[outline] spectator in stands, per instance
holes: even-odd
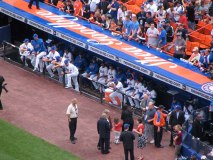
[[[48,4],[49,3],[53,5],[57,6],[58,2],[58,0],[48,0]]]
[[[94,14],[97,10],[97,4],[101,1],[99,0],[91,0],[91,2],[90,0],[88,4],[90,5],[90,11],[94,16]]]
[[[119,67],[118,66],[117,71],[116,77],[118,80],[119,81],[124,85],[127,83],[127,79],[125,74],[123,73],[121,68]]]
[[[109,95],[111,96],[109,96],[111,100],[114,105],[118,105],[118,103],[115,99],[115,97],[118,97],[119,101],[122,103],[122,94],[119,92],[124,92],[123,88],[123,84],[116,78],[115,77],[114,82],[110,83],[110,85],[109,86],[113,88],[114,92]],[[120,106],[122,109],[122,105]]]
[[[167,43],[169,43],[173,41],[174,35],[174,30],[172,26],[171,25],[169,20],[168,20],[165,22],[166,26],[166,37]]]
[[[213,100],[212,98],[209,106],[209,111],[211,118],[212,123],[213,121]],[[212,153],[213,153],[213,152],[212,151]],[[213,156],[213,155],[212,154],[212,156]]]
[[[133,15],[131,10],[127,10],[127,16],[131,17],[130,18],[131,21],[132,19],[132,15]]]
[[[83,53],[81,52],[80,51],[79,56],[77,56],[74,62],[74,64],[78,69],[79,71],[83,71],[82,70],[87,68],[87,64],[85,58],[83,57]]]
[[[130,36],[130,32],[132,28],[133,24],[132,21],[131,21],[129,16],[127,15],[123,23],[123,27],[122,31],[123,29],[123,34],[128,35],[126,36]]]
[[[102,22],[101,16],[99,12],[95,12],[95,13],[94,17],[90,17],[89,20],[89,21],[93,21],[99,24],[103,23]]]
[[[106,67],[104,60],[103,62],[102,60],[101,67],[99,68],[99,72],[97,76],[93,78],[94,81],[92,82],[97,92],[98,92],[100,88],[100,84],[97,83],[106,84],[105,83],[105,81],[107,77],[108,71],[107,65]],[[96,81],[98,82],[98,83],[93,82]]]
[[[180,4],[180,1],[176,1],[175,4],[176,8],[175,6],[174,10],[173,14],[174,12],[174,18],[175,22],[179,22],[180,14],[179,12],[181,11],[184,11],[184,7]],[[183,12],[181,12],[181,13],[182,13]]]
[[[97,76],[98,69],[98,65],[96,61],[96,57],[94,57],[93,56],[92,61],[89,65],[90,66],[86,69],[85,73],[82,74],[83,77],[86,77],[92,79],[96,76]],[[87,82],[85,80],[84,82],[84,87],[87,87],[85,86],[89,87],[88,86]]]
[[[127,87],[125,88],[124,89],[125,94],[127,95],[126,97],[125,95],[124,98],[124,104],[128,103],[127,102],[127,97],[128,96],[133,96],[132,95],[134,90],[135,83],[135,79],[134,81],[133,76],[131,73],[127,75]],[[131,101],[133,100],[128,101],[133,103],[130,103],[131,107],[135,106],[133,105],[135,104]],[[132,99],[129,97],[128,98],[128,99]]]
[[[111,31],[115,31],[116,29],[116,24],[114,19],[111,20],[109,31],[110,30]]]
[[[90,5],[88,4],[88,0],[84,0],[83,13],[83,17],[87,19],[91,18],[90,17]]]
[[[102,14],[106,14],[108,12],[108,8],[107,8],[109,4],[109,2],[105,0],[101,0],[98,4],[98,6],[97,7],[99,12],[102,16]]]
[[[119,8],[119,4],[116,0],[112,0],[108,6],[107,8],[112,11],[110,11],[111,17],[111,18],[115,20],[115,21],[117,25],[117,12]]]
[[[210,9],[212,3],[211,0],[204,0],[203,10],[204,10],[207,15],[209,13],[209,9]]]
[[[146,21],[144,26],[147,28],[150,27],[151,23],[155,24],[154,23],[154,20],[151,16],[151,12],[146,12]]]
[[[173,96],[171,107],[170,111],[176,110],[175,109],[175,108],[178,104],[181,108],[181,103],[178,101],[176,96]]]
[[[123,17],[123,21],[124,21],[127,14],[127,9],[125,5],[124,4],[122,9]]]
[[[34,69],[33,71],[39,70],[38,69],[38,64],[40,67],[40,72],[43,72],[43,68],[42,59],[46,54],[46,49],[44,43],[42,39],[38,38],[38,35],[36,34],[33,35],[34,40],[31,41],[31,45],[32,44],[34,49],[32,53],[33,54],[36,56],[32,59],[32,63],[36,62],[35,63]]]
[[[117,27],[116,26],[116,31],[118,31],[122,33],[123,24],[124,23],[119,21]]]
[[[153,0],[148,0],[149,4],[147,5],[145,5],[147,11],[151,12],[152,19],[153,18],[155,18],[157,10],[157,7],[155,3],[153,3]]]
[[[68,48],[64,48],[64,52],[63,57],[66,59],[68,59],[69,63],[74,63],[74,58],[71,52],[69,52]]]
[[[159,35],[158,48],[160,48],[164,46],[165,44],[166,46],[166,40],[167,42],[166,37],[166,30],[164,28],[163,24],[160,24],[159,27],[160,31],[161,30]]]
[[[191,105],[186,101],[185,100],[183,110],[185,114],[184,115],[186,120],[190,120],[192,118],[191,115],[192,117],[193,106]]]
[[[110,28],[111,20],[111,16],[112,15],[108,14],[106,16],[106,23],[105,28],[108,29]]]
[[[195,4],[195,19],[198,19],[199,22],[202,18],[203,16],[203,7],[201,6],[200,5],[199,1],[196,1]]]
[[[145,33],[145,29],[143,25],[139,25],[139,29],[138,29],[136,41],[137,39],[139,44],[140,43],[141,45],[141,43],[145,43],[146,41],[146,37],[145,39],[146,34]]]
[[[61,45],[56,45],[56,51],[61,55],[59,56],[63,57],[63,51],[60,46]]]
[[[144,6],[142,6],[140,7],[141,11],[140,12],[136,14],[139,24],[144,26],[146,19],[146,12],[144,10]]]
[[[118,22],[123,20],[123,11],[122,13],[123,4],[121,3],[120,2],[119,7],[117,14],[117,18]]]
[[[186,43],[184,39],[181,39],[181,37],[180,33],[177,33],[176,36],[176,38],[173,42],[167,49],[168,50],[169,50],[173,47],[175,48],[174,51],[174,57],[179,59],[182,58],[183,58],[186,45]]]
[[[192,1],[188,3],[188,6],[185,5],[184,0],[182,0],[183,7],[186,8],[187,13],[186,11],[186,13],[188,24],[189,29],[194,30],[195,20],[195,6]]]
[[[201,141],[204,141],[204,125],[202,121],[202,118],[200,114],[199,113],[193,123],[192,128],[192,135],[196,138],[200,138]]]
[[[207,69],[209,68],[209,64],[211,63],[209,58],[210,54],[210,49],[206,49],[205,52],[203,64],[203,67]]]
[[[29,39],[26,39],[22,42],[25,42],[21,45],[20,46],[20,53],[21,57],[20,57],[23,62],[25,56],[25,63],[24,61],[25,65],[25,66],[29,66],[28,65],[26,61],[28,59],[32,60],[34,57],[31,53],[33,52],[33,47],[31,43],[29,43]],[[33,63],[32,65],[34,65]]]
[[[200,56],[198,47],[194,47],[193,52],[189,59],[188,58],[188,62],[190,62],[194,64],[197,64],[199,60]]]
[[[164,21],[165,23],[166,14],[166,10],[165,12],[164,8],[162,4],[158,7],[159,9],[156,13],[156,17],[158,20],[159,24],[163,23]]]
[[[76,0],[73,5],[74,9],[74,16],[82,16],[82,12],[83,12],[82,8],[83,6],[81,1],[80,0]]]
[[[180,15],[179,20],[179,24],[182,24],[183,26],[183,28],[188,29],[188,21],[185,15],[184,16],[184,11],[182,10],[180,11],[179,12],[179,17]]]
[[[163,6],[166,11],[169,7],[167,0],[160,0],[159,5],[163,5]]]
[[[100,26],[105,28],[106,26],[106,17],[103,13],[103,15],[101,15],[102,22],[101,22]]]
[[[175,110],[172,111],[170,115],[169,124],[170,129],[171,127],[171,135],[170,142],[169,146],[172,146],[173,144],[173,138],[174,126],[178,125],[178,123],[181,127],[182,125],[185,121],[184,113],[185,112],[181,111],[181,107],[178,105],[176,105]]]
[[[157,93],[156,92],[152,87],[153,86],[147,86],[147,95],[150,96],[148,97],[152,99],[155,104],[155,101],[157,97]]]
[[[146,34],[148,38],[148,44],[152,46],[157,47],[158,43],[158,39],[159,31],[155,28],[154,23],[151,23],[150,27],[147,31]]]
[[[137,38],[137,34],[139,27],[139,23],[138,23],[136,15],[135,14],[132,18],[132,26],[129,38],[129,42],[132,38],[136,39]]]
[[[72,14],[74,13],[74,9],[72,4],[70,0],[66,0],[66,4],[61,10],[67,13]]]
[[[175,16],[174,12],[175,14],[174,5],[172,2],[170,5],[170,8],[167,9],[167,12],[168,16],[167,16],[169,21],[174,22],[175,22],[174,16]]]
[[[185,40],[188,39],[188,29],[186,29],[184,28],[182,23],[179,23],[177,29],[176,28],[175,34],[180,33],[182,38]]]

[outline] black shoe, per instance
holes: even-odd
[[[76,140],[79,138],[73,137],[75,141]]]
[[[111,147],[108,148],[111,149]]]
[[[161,144],[158,148],[164,148]]]
[[[109,151],[107,152],[105,152],[105,154],[109,154],[111,152]]]
[[[169,146],[172,146],[174,144],[170,142]]]
[[[98,150],[101,150],[101,147],[97,147]]]
[[[29,9],[33,9],[29,6],[28,7]]]
[[[72,142],[70,143],[75,144],[75,141],[73,140],[70,141]]]
[[[0,110],[3,110],[3,108],[0,108]]]
[[[39,10],[40,10],[40,8],[36,8]]]

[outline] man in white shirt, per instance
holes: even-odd
[[[21,46],[20,44],[20,49],[19,50],[21,57],[20,57],[23,62],[24,56],[25,58],[25,66],[29,66],[28,65],[26,61],[28,59],[32,60],[33,58],[35,56],[31,55],[31,54],[33,50],[33,46],[32,46],[30,42],[29,44],[29,39],[26,39],[22,42],[24,42]],[[31,62],[33,66],[36,65],[32,63],[32,61]]]
[[[184,113],[185,120],[190,120],[192,118],[193,106],[191,105],[186,101],[185,103],[184,101],[184,105],[183,110],[185,114]]]
[[[68,59],[69,62],[72,63],[74,62],[74,60],[73,56],[71,52],[69,52],[68,48],[64,48],[64,53],[63,57],[67,59]]]
[[[180,11],[184,11],[184,7],[181,5],[179,1],[176,1],[176,7],[174,7],[174,13],[173,11],[174,15],[174,18],[175,22],[179,22],[180,14],[179,13]]]
[[[124,91],[126,95],[124,95],[124,104],[126,104],[127,103],[127,96],[133,96],[132,95],[134,88],[135,84],[135,80],[133,79],[133,75],[130,73],[129,72],[127,79],[128,77],[127,82],[127,86],[128,87],[124,88]],[[135,104],[131,104],[132,108],[134,105]],[[130,97],[128,97],[129,100]]]
[[[98,90],[99,92],[100,86],[101,85],[93,81],[96,81],[104,85],[105,83],[105,81],[107,77],[108,72],[108,68],[105,66],[105,62],[103,61],[102,60],[101,67],[100,66],[99,71],[98,75],[94,77],[92,82],[97,92]]]
[[[77,123],[78,113],[77,100],[78,99],[74,98],[72,99],[72,103],[69,105],[66,113],[68,118],[69,124],[70,135],[70,139],[73,144],[75,144],[75,140],[77,140],[76,136],[75,138],[74,136],[76,131]]]
[[[147,87],[148,92],[147,90],[147,95],[148,95],[150,99],[152,99],[155,104],[156,97],[157,99],[157,94],[155,90],[152,90],[154,89],[150,86]]]
[[[148,44],[152,46],[157,47],[158,43],[158,37],[159,33],[158,29],[155,28],[154,23],[151,23],[150,25],[150,29],[149,27],[146,33],[146,34],[148,38]]]
[[[111,83],[110,86],[111,87],[114,89],[114,92],[109,95],[111,96],[109,96],[112,101],[112,102],[114,105],[118,105],[117,100],[116,102],[115,97],[118,97],[121,103],[122,104],[122,94],[118,92],[124,92],[123,88],[123,84],[121,82],[120,83],[116,77],[114,80],[115,81]],[[120,106],[122,109],[122,105]]]
[[[151,12],[152,17],[154,18],[156,15],[157,10],[157,6],[153,3],[153,0],[148,0],[149,4],[145,6],[146,10],[147,13],[147,11]]]
[[[55,77],[53,73],[52,69],[54,65],[54,61],[53,63],[52,61],[56,60],[56,57],[61,55],[56,51],[56,47],[54,47],[56,46],[52,47],[48,55],[42,59],[44,62],[50,62],[50,63],[46,68],[48,72],[50,75],[50,77],[54,78]],[[59,76],[59,80],[61,83],[63,79],[62,78],[61,72],[62,70],[61,68],[57,68],[58,76]]]
[[[123,6],[122,2],[120,5],[119,3],[119,8],[117,14],[117,18],[118,22],[121,18],[122,21],[124,16],[122,10]]]
[[[67,59],[65,60],[64,61],[65,73],[64,72],[60,73],[63,75],[65,74],[65,80],[66,82],[67,80],[67,84],[65,88],[68,89],[68,88],[72,88],[71,82],[71,78],[73,81],[75,86],[75,90],[79,92],[79,87],[78,83],[77,78],[79,74],[79,72],[77,68],[77,67],[70,63],[69,62]]]

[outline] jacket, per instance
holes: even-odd
[[[98,64],[96,63],[91,62],[89,66],[86,71],[88,73],[86,74],[94,75],[92,74],[97,74],[98,70]]]
[[[83,68],[87,68],[87,64],[85,58],[81,58],[78,56],[77,56],[74,62],[74,64],[77,68],[82,70]]]
[[[154,125],[158,127],[163,127],[165,124],[165,117],[168,115],[166,114],[161,113],[163,112],[157,111],[156,110],[153,122]]]
[[[133,140],[135,140],[135,135],[130,131],[123,131],[120,136],[119,140],[122,141],[123,141],[123,145],[124,149],[132,149],[134,145],[134,144]]]
[[[192,130],[192,135],[197,138],[200,138],[201,141],[205,140],[204,139],[204,126],[202,122],[201,122],[197,119],[195,119],[194,123],[193,121]]]
[[[100,138],[110,138],[110,126],[108,121],[107,120],[107,119],[102,118],[98,120],[97,125],[97,129],[98,133],[100,136]]]
[[[38,51],[40,52],[45,51],[46,53],[46,50],[43,40],[38,38],[35,42],[35,40],[31,40],[33,41],[31,42],[33,46],[35,52],[39,52]]]
[[[171,126],[174,126],[178,124],[182,126],[182,125],[185,121],[184,112],[183,111],[179,111],[179,115],[177,119],[177,116],[176,111],[175,110],[171,112],[169,123]]]

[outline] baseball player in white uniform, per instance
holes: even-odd
[[[46,68],[48,72],[52,78],[55,77],[53,73],[52,68],[53,68],[55,64],[54,59],[55,61],[57,56],[61,57],[60,56],[60,54],[56,51],[56,47],[54,46],[53,46],[50,51],[48,55],[46,56],[48,57],[45,57],[44,56],[43,61],[47,62],[51,62],[50,63]],[[63,79],[62,78],[62,74],[61,76],[62,69],[58,67],[57,70],[59,78],[59,80],[61,83]]]
[[[20,46],[19,51],[21,56],[22,57],[20,57],[23,62],[24,56],[25,58],[25,66],[29,66],[28,65],[26,61],[28,59],[32,60],[34,56],[31,54],[33,50],[33,46],[32,45],[29,41],[29,39],[26,39],[22,42],[25,42],[21,45]],[[32,65],[35,65],[32,63],[31,61]]]
[[[117,100],[116,102],[115,97],[118,97],[121,103],[122,104],[122,94],[118,92],[124,92],[123,88],[123,84],[119,81],[117,80],[119,79],[115,78],[113,83],[112,81],[109,86],[113,88],[114,90],[114,92],[109,95],[111,96],[109,96],[112,101],[112,102],[114,105],[118,105]],[[121,104],[121,108],[122,106]]]
[[[106,62],[102,61],[101,66],[99,69],[99,71],[98,75],[94,77],[92,82],[97,92],[98,90],[99,92],[100,86],[100,84],[96,83],[97,82],[98,82],[104,85],[105,83],[106,77],[107,79],[108,69],[106,65],[105,67],[105,63]],[[96,82],[94,82],[95,80]]]
[[[127,86],[128,87],[124,88],[125,95],[124,96],[124,104],[128,103],[127,102],[127,97],[126,95],[128,95],[128,96],[132,96],[132,93],[134,89],[135,81],[133,78],[133,76],[130,72],[127,77],[128,78],[127,81]],[[128,97],[129,100],[129,98],[132,99],[130,97]]]
[[[109,64],[109,68],[107,78],[105,81],[105,85],[106,83],[108,87],[112,81],[113,82],[116,77],[116,71],[113,67],[112,64]],[[103,89],[103,91],[104,91],[104,90]]]
[[[155,103],[155,102],[157,95],[156,91],[151,88],[153,87],[149,86],[147,88],[147,95],[148,95],[150,99],[152,99],[154,103]]]
[[[65,79],[67,79],[67,84],[65,88],[67,89],[68,88],[72,88],[71,81],[71,77],[73,81],[75,86],[75,90],[79,92],[79,87],[78,83],[77,78],[79,74],[79,72],[77,68],[77,67],[70,63],[69,64],[69,60],[65,59],[67,60],[64,60],[65,73],[64,72],[61,73],[62,75],[66,74],[65,75]]]
[[[72,63],[74,62],[74,58],[71,52],[69,52],[68,48],[64,48],[64,52],[63,57],[67,59],[68,59],[69,62]]]

